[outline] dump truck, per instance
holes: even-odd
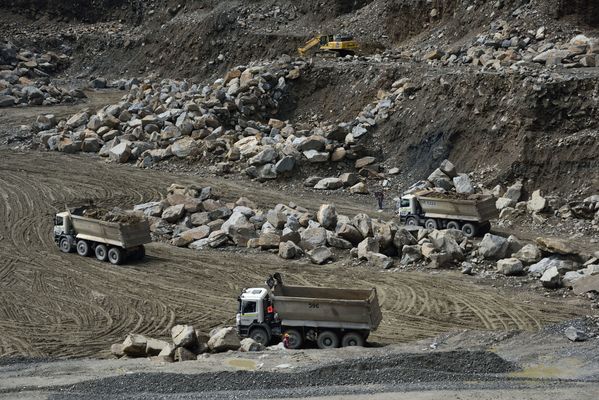
[[[83,215],[86,209],[82,207],[56,214],[54,222],[54,239],[60,250],[65,253],[77,252],[80,256],[86,257],[93,255],[100,261],[107,261],[116,265],[122,264],[127,259],[143,259],[145,255],[144,244],[151,242],[150,230],[147,220],[133,218],[126,222],[112,222],[90,217]]]
[[[318,35],[307,41],[302,47],[298,48],[298,53],[303,56],[314,47],[319,46],[319,52],[333,54],[340,56],[353,55],[359,48],[359,44],[354,40],[353,36],[346,34],[337,34],[335,35]]]
[[[238,299],[239,305],[236,321],[238,333],[242,337],[249,337],[265,346],[276,343],[286,334],[288,348],[299,349],[309,342],[315,343],[321,349],[364,345],[371,331],[376,330],[382,319],[376,288],[366,289],[350,289],[294,286],[283,285],[281,274],[275,273],[266,280],[266,287],[244,289]]]
[[[491,227],[490,220],[495,218],[499,215],[495,205],[496,200],[493,196],[477,195],[470,195],[465,198],[454,198],[446,196],[432,190],[425,190],[401,197],[398,211],[401,221],[409,226],[423,225],[428,229],[459,229],[469,238],[489,232]]]

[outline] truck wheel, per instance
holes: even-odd
[[[433,219],[427,219],[425,222],[425,228],[428,229],[432,230],[436,230],[438,227],[437,221]]]
[[[361,347],[364,345],[364,341],[363,337],[359,333],[353,332],[348,332],[343,336],[341,346],[344,347],[353,346],[357,346]]]
[[[140,260],[144,259],[145,255],[145,247],[142,245],[141,244],[137,250],[136,255],[136,259]]]
[[[449,221],[447,224],[447,229],[451,229],[460,230],[460,224],[456,221]]]
[[[112,247],[108,250],[108,254],[107,252],[109,262],[114,265],[119,265],[123,262],[124,256],[122,249],[121,249],[117,247]]]
[[[334,332],[330,331],[323,331],[318,335],[317,344],[320,349],[331,349],[339,347],[339,338]]]
[[[66,253],[70,253],[71,251],[71,246],[69,241],[68,238],[65,237],[60,240],[59,247],[62,252]]]
[[[83,240],[79,240],[76,245],[76,250],[79,255],[83,257],[86,257],[90,255],[90,247],[87,241]]]
[[[291,349],[297,349],[301,348],[303,344],[303,340],[302,336],[300,332],[294,329],[289,329],[284,332],[285,335],[286,333],[289,337],[288,344],[288,348]]]
[[[418,226],[418,222],[417,218],[413,217],[408,217],[406,220],[406,225],[409,226]]]
[[[471,238],[475,236],[477,232],[476,226],[473,224],[469,223],[465,223],[462,228],[462,232],[468,237]]]
[[[98,244],[95,249],[95,254],[96,258],[100,261],[106,261],[108,256],[108,251],[107,247],[103,244]]]
[[[256,341],[258,343],[264,346],[268,346],[269,342],[269,339],[267,331],[263,328],[257,327],[258,328],[253,328],[250,332],[249,337]]]

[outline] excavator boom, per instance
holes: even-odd
[[[321,40],[321,36],[317,36],[307,41],[303,47],[298,48],[298,52],[303,56],[306,53],[311,49],[319,44]]]

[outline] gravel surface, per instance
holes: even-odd
[[[496,381],[498,374],[515,371],[517,367],[491,352],[479,351],[453,351],[423,354],[408,354],[388,356],[383,358],[364,358],[341,363],[287,373],[275,372],[249,372],[245,371],[208,373],[191,375],[177,374],[139,373],[85,382],[67,387],[56,387],[51,390],[73,399],[82,396],[132,396],[136,397],[152,394],[161,394],[166,395],[192,393],[204,393],[213,396],[215,392],[235,398],[239,393],[224,393],[239,390],[249,391],[274,390],[280,395],[288,395],[295,392],[304,396],[307,391],[322,394],[322,388],[373,385],[419,384],[425,382],[441,382],[446,383],[467,381]]]

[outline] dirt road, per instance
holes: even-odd
[[[583,311],[571,304],[538,297],[518,295],[476,285],[461,275],[444,274],[436,276],[427,274],[377,271],[366,267],[344,267],[342,260],[328,266],[313,266],[304,261],[286,262],[273,254],[243,250],[215,250],[199,252],[157,244],[149,246],[147,260],[142,263],[117,267],[89,258],[60,254],[51,237],[52,215],[66,204],[90,198],[100,205],[127,207],[162,197],[165,187],[175,182],[189,182],[213,186],[229,200],[244,195],[266,204],[294,201],[300,205],[315,208],[322,202],[321,196],[313,193],[293,194],[270,190],[253,183],[212,178],[202,178],[147,171],[128,166],[109,165],[96,157],[66,156],[60,153],[0,151],[0,355],[59,356],[77,357],[106,355],[110,344],[121,341],[128,332],[136,332],[156,336],[165,336],[174,323],[190,323],[204,330],[233,321],[237,295],[242,287],[261,284],[267,274],[280,270],[290,283],[340,286],[377,287],[384,311],[383,324],[371,339],[386,342],[400,342],[431,336],[444,331],[467,328],[498,329],[535,329],[546,323],[571,317]],[[352,203],[351,199],[331,197],[340,210],[350,214],[366,209],[368,205]]]

